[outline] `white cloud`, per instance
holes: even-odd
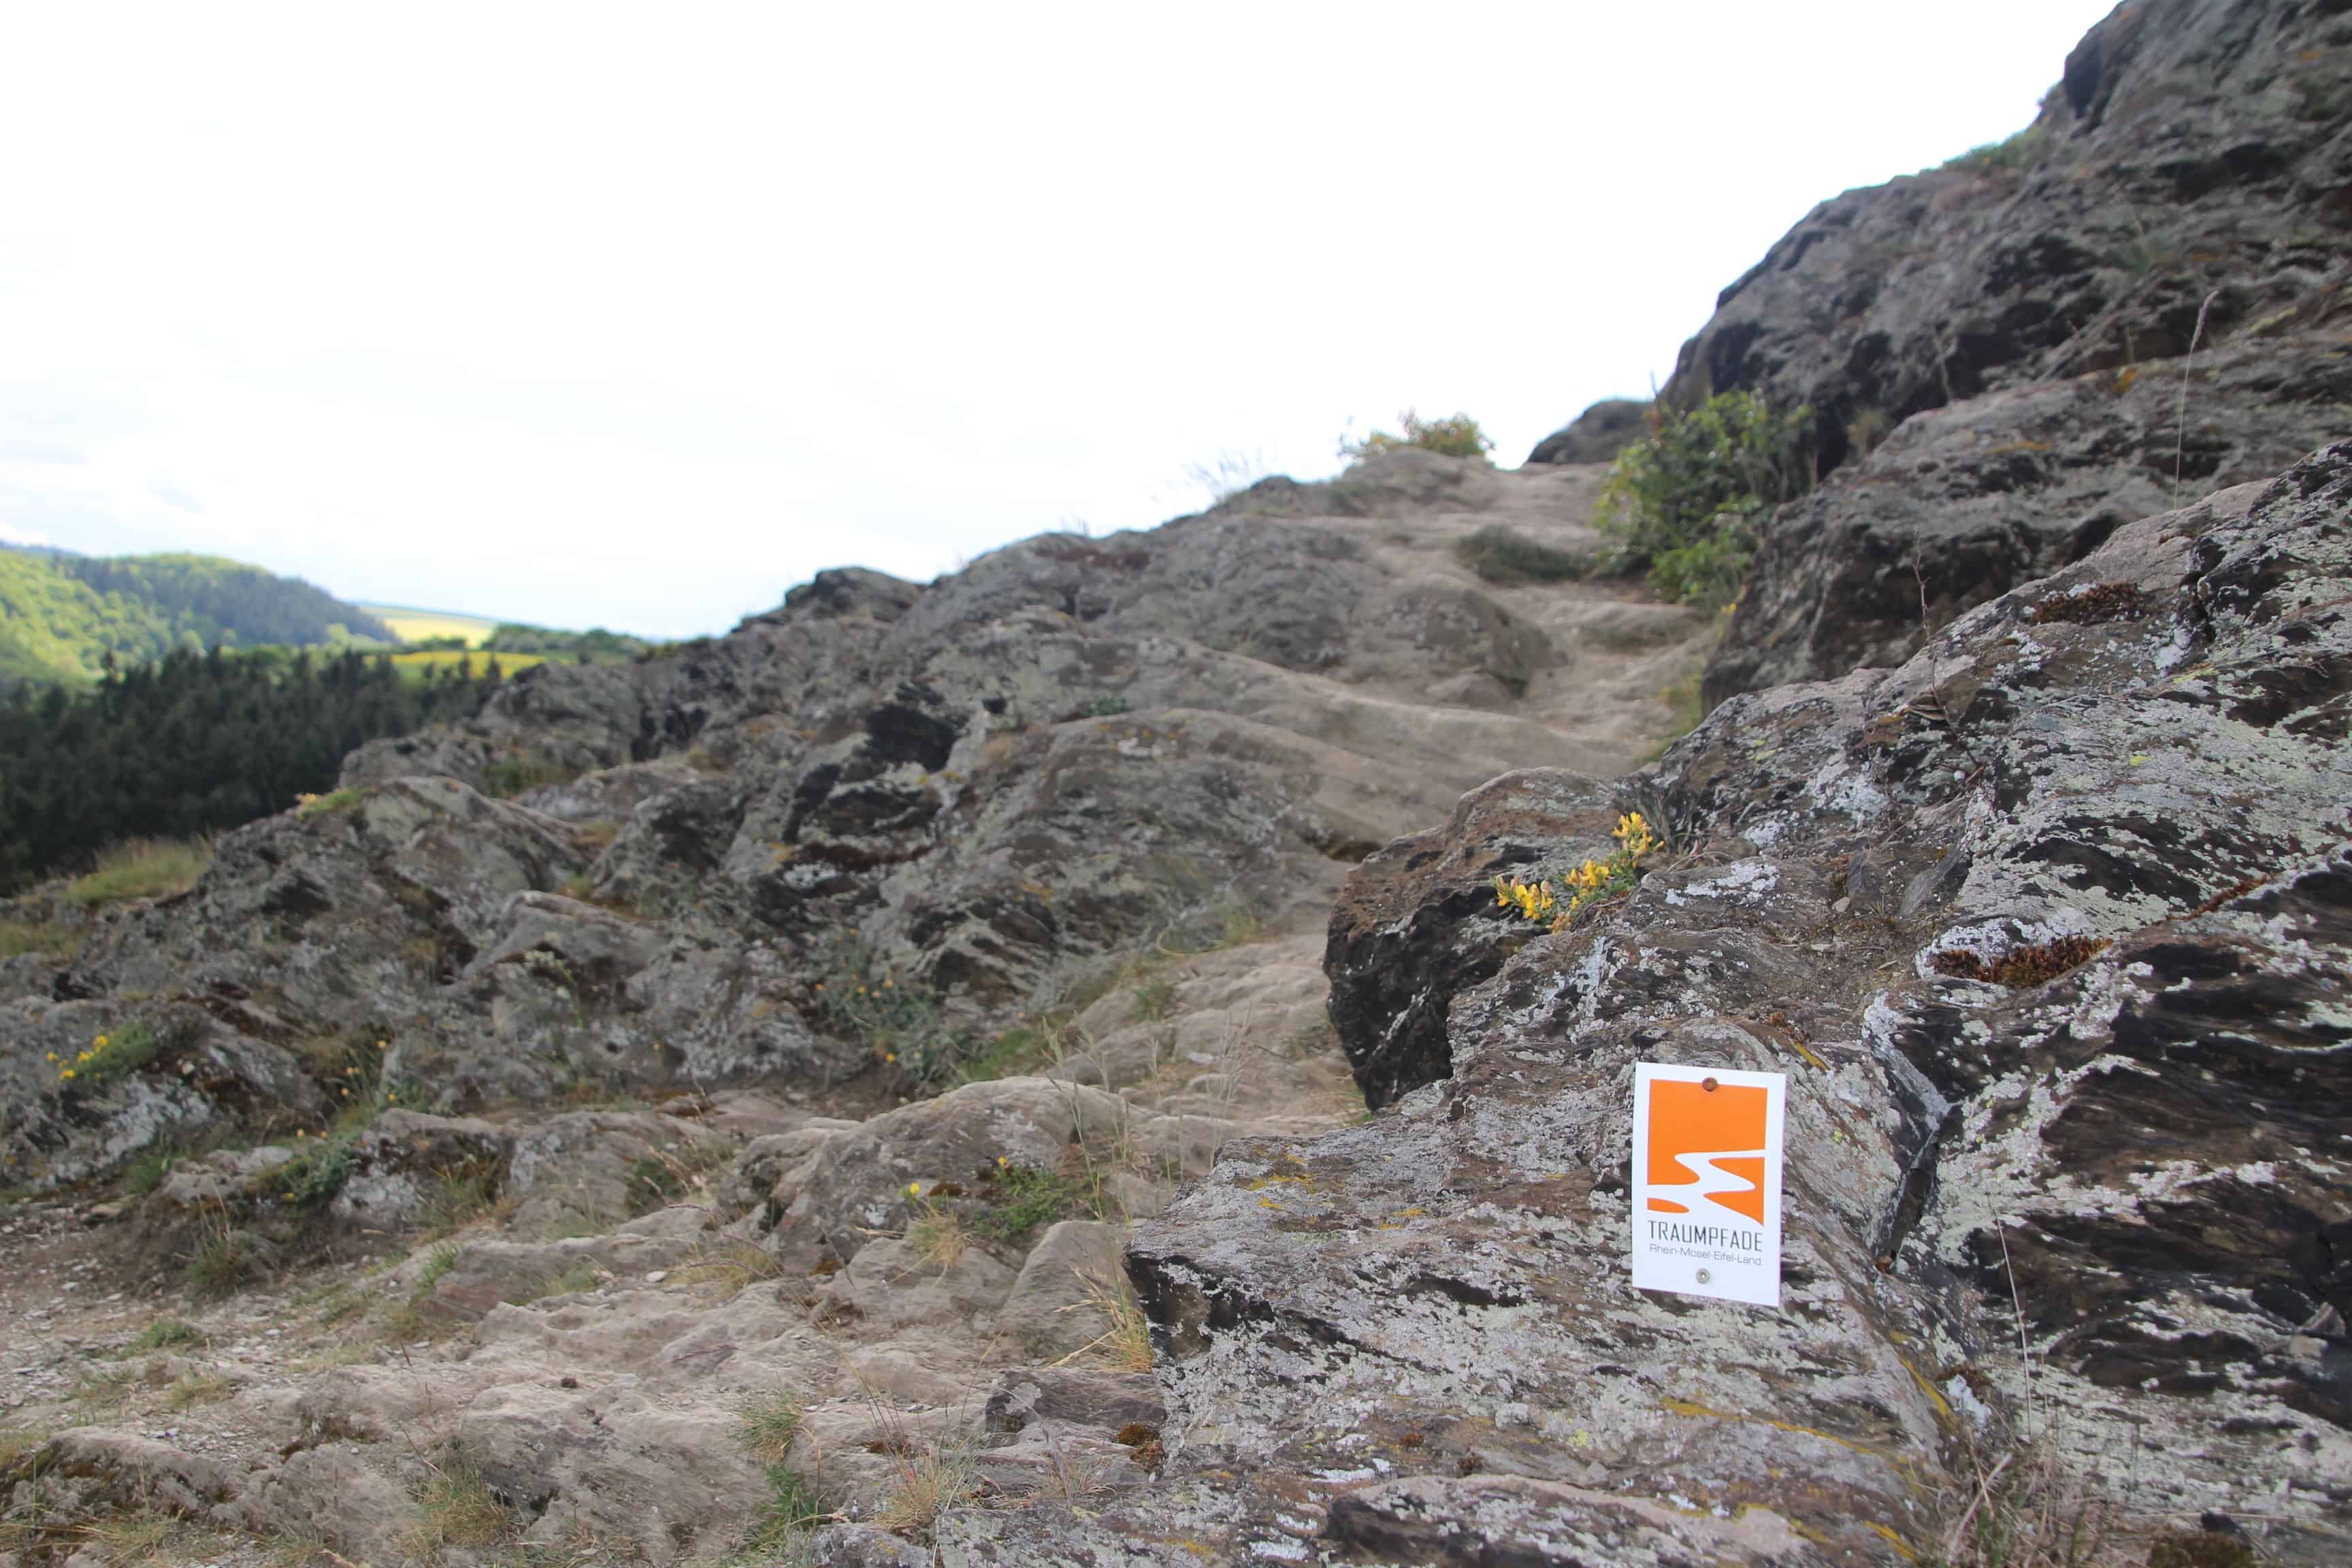
[[[1102,529],[1148,525],[1190,505],[1183,470],[1225,448],[1257,451],[1304,475],[1329,471],[1340,429],[1389,422],[1402,405],[1477,414],[1509,461],[1596,396],[1644,391],[1726,284],[1821,196],[1927,164],[2021,126],[2100,3],[2009,0],[1948,15],[1872,3],[1805,5],[1182,7],[598,8],[562,6],[19,11],[0,73],[0,521],[83,550],[203,549],[241,555],[362,597],[673,634],[722,626],[823,565],[852,560],[917,576],[1073,515]]]

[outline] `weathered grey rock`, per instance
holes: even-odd
[[[2348,24],[2338,7],[2274,0],[2163,0],[2117,8],[2076,47],[2032,126],[1993,160],[1967,160],[1823,202],[1720,297],[1716,315],[1685,347],[1663,398],[1681,405],[1736,387],[1815,410],[1818,468],[1839,478],[1823,494],[1784,510],[1766,533],[1748,592],[1706,679],[1706,700],[1907,658],[1921,637],[1910,563],[1918,560],[1937,621],[2071,561],[2120,522],[2228,484],[2268,476],[2294,456],[2348,431],[2341,307],[2352,218],[2352,143],[2344,135]]]
[[[1643,400],[1612,398],[1594,403],[1569,425],[1540,440],[1525,459],[1531,464],[1578,464],[1606,463],[1614,459],[1624,447],[1645,434],[1651,405]]]
[[[2140,364],[1990,394],[1910,417],[1865,458],[1848,463],[1816,490],[1774,514],[1725,636],[1708,664],[1701,696],[1709,706],[1733,694],[1797,680],[1831,679],[1854,668],[1901,664],[1936,626],[2014,585],[2080,560],[2123,523],[2211,489],[2270,478],[2303,454],[2352,428],[2352,331],[2315,329],[2294,338],[2234,342],[2200,355],[2184,384],[2182,361]]]

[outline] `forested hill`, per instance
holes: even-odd
[[[98,679],[110,652],[121,664],[152,659],[176,648],[197,650],[223,647],[337,645],[356,637],[393,641],[394,633],[375,617],[308,583],[225,558],[184,554],[104,558],[0,547],[0,686],[21,681],[59,681],[78,685]]]

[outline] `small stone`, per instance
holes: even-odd
[[[656,1285],[665,1281],[668,1276],[667,1269],[656,1269],[647,1272],[644,1277],[645,1283]]]

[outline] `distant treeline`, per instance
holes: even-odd
[[[188,554],[103,558],[0,546],[0,688],[56,680],[79,686],[99,679],[106,655],[123,664],[157,658],[173,650],[284,645],[340,646],[362,639],[391,640],[394,633],[379,620],[307,583],[221,558]]]
[[[236,654],[180,652],[122,669],[110,665],[94,688],[20,685],[0,698],[0,896],[48,876],[84,868],[106,844],[131,837],[183,837],[224,830],[294,805],[298,795],[331,790],[344,755],[369,740],[408,733],[434,721],[468,717],[502,679],[496,662],[404,676],[383,656],[267,649]]]

